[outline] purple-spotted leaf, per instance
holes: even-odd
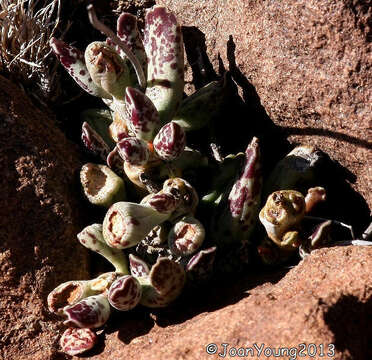
[[[106,160],[106,159],[110,152],[110,148],[99,134],[85,121],[82,126],[82,131],[81,138],[86,148],[94,154],[100,157],[101,159]]]
[[[184,59],[183,42],[181,29],[174,14],[170,12],[164,7],[159,6],[155,6],[147,11],[145,28],[144,33],[144,45],[148,61],[146,94],[152,101],[159,112],[161,123],[165,124],[170,121],[175,114],[179,107],[182,99],[184,84]]]
[[[170,214],[174,212],[180,203],[180,200],[170,193],[166,193],[161,190],[157,193],[147,195],[141,202],[141,204],[149,207],[155,210],[160,213],[165,214]]]
[[[63,334],[60,340],[60,345],[63,352],[68,355],[73,356],[80,354],[93,348],[97,341],[97,337],[95,333],[90,329],[86,328],[82,329],[76,328],[67,328]]]
[[[146,77],[147,65],[147,59],[142,39],[138,29],[137,23],[137,19],[133,14],[123,12],[119,17],[117,21],[117,35],[128,47],[136,57],[139,61],[142,66],[145,75]],[[122,59],[126,57],[125,53],[119,48],[117,50],[122,57]]]
[[[257,217],[259,211],[261,190],[262,184],[259,143],[257,138],[254,138],[248,146],[245,152],[245,163],[240,177],[234,184],[228,198],[229,209],[233,220],[233,224],[236,233],[243,237],[246,241],[248,239],[255,225]]]
[[[148,147],[146,142],[140,139],[133,137],[125,138],[117,143],[117,147],[120,155],[124,161],[129,163],[129,164],[137,166],[141,166],[145,165],[148,161],[150,155]]]
[[[137,277],[141,277],[148,276],[150,272],[150,270],[147,264],[143,260],[136,256],[130,253],[129,257],[130,271],[133,276]]]
[[[94,83],[89,73],[86,65],[84,59],[84,54],[78,49],[56,38],[52,38],[50,41],[50,45],[54,53],[58,58],[60,62],[71,76],[79,85],[83,89],[91,95],[103,98],[112,98],[112,96],[99,86]]]
[[[104,42],[100,42],[96,41],[88,45],[85,52],[85,62],[90,75],[94,83],[103,89],[117,99],[123,100],[125,92],[124,91],[125,87],[131,85],[131,81],[128,67],[125,61],[120,58],[115,49]]]
[[[98,295],[90,296],[78,302],[77,304],[63,308],[63,312],[66,317],[64,324],[68,326],[82,328],[96,328],[100,327],[105,324],[108,319],[110,315],[110,305],[105,295],[101,294]]]
[[[149,141],[152,141],[154,136],[154,131],[158,128],[160,121],[158,112],[156,108],[150,99],[143,93],[135,88],[127,87],[126,90],[125,102],[128,119],[128,125],[130,129],[138,138]]]
[[[246,150],[244,156],[244,164],[238,178],[234,183],[231,189],[224,196],[228,195],[225,203],[225,198],[221,201],[218,210],[221,210],[212,227],[218,244],[222,247],[226,244],[248,242],[255,226],[259,211],[262,182],[260,167],[260,155],[258,139],[254,137]]]
[[[126,275],[117,279],[111,286],[108,293],[108,299],[111,306],[118,310],[123,311],[127,311],[133,309],[139,302],[141,298],[142,293],[142,289],[140,284],[136,278],[130,275]]]
[[[160,158],[164,160],[169,161],[173,160],[179,157],[183,151],[185,147],[186,143],[186,139],[184,130],[177,123],[171,122],[162,127],[159,131],[155,138],[153,143],[155,151]]]
[[[186,278],[184,269],[181,265],[167,258],[159,258],[151,270],[148,278],[139,278],[143,291],[140,303],[145,306],[154,308],[167,306],[171,302],[175,300],[181,293],[185,283]]]

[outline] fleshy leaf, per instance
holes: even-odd
[[[98,338],[94,332],[90,329],[86,328],[82,329],[76,328],[67,328],[63,334],[60,340],[60,345],[63,352],[68,355],[73,356],[80,354],[93,348],[96,343]]]
[[[158,128],[160,121],[158,112],[156,108],[152,102],[145,94],[138,90],[127,86],[126,91],[125,101],[126,107],[126,111],[128,115],[128,125],[130,129],[138,138],[149,141],[152,141],[154,136],[154,131]]]
[[[108,298],[110,305],[116,309],[121,311],[125,311],[133,309],[139,302],[141,298],[142,293],[142,289],[140,284],[136,278],[130,275],[125,275],[125,276],[118,278],[111,286],[108,293]]]
[[[186,266],[186,272],[188,276],[194,281],[201,281],[206,280],[212,275],[213,267],[214,262],[216,254],[216,247],[212,247],[210,248],[201,250],[194,255],[188,262]]]
[[[171,161],[179,157],[183,151],[185,147],[186,143],[186,139],[184,130],[177,123],[171,122],[162,127],[159,131],[155,138],[153,143],[156,154],[162,159],[167,161]]]
[[[148,60],[146,95],[151,99],[158,111],[160,116],[161,124],[169,122],[175,114],[180,105],[182,99],[184,84],[184,59],[183,42],[181,29],[174,14],[170,12],[164,7],[159,6],[155,6],[148,10],[145,18],[144,43],[145,49]]]
[[[108,319],[110,315],[110,306],[105,294],[104,296],[101,294],[88,297],[82,300],[76,304],[68,307],[64,308],[64,314],[67,318],[64,322],[65,325],[74,327],[83,328],[96,328],[100,327],[105,324]]]
[[[197,91],[182,101],[180,108],[176,115],[172,120],[178,124],[186,131],[197,130],[207,125],[213,117],[219,113],[223,104],[223,99],[225,92],[225,86],[226,80],[225,77],[219,81],[214,81],[197,90]]]
[[[124,161],[136,166],[143,166],[148,162],[150,155],[147,143],[140,139],[133,137],[129,137],[124,139],[123,139],[117,143],[117,147],[119,151],[120,156],[122,157]]]
[[[84,60],[84,54],[78,49],[68,44],[61,40],[54,38],[50,39],[50,45],[54,53],[58,58],[60,62],[71,76],[79,85],[85,91],[94,96],[111,99],[113,97],[100,87],[94,83],[90,75]]]
[[[139,61],[142,66],[145,75],[146,77],[147,63],[147,59],[142,39],[138,29],[137,23],[137,19],[133,14],[123,12],[119,17],[117,21],[117,35],[128,47],[136,57]],[[125,58],[126,56],[122,49],[117,47],[117,50],[122,58]]]
[[[106,159],[110,152],[110,148],[99,134],[85,121],[82,125],[82,132],[81,137],[82,141],[87,149],[94,154],[98,156],[103,160],[107,160]]]
[[[115,271],[122,274],[129,274],[127,260],[124,254],[121,250],[114,249],[108,246],[105,241],[102,234],[102,224],[93,224],[83,229],[77,236],[80,243],[87,248],[98,253],[104,257],[115,267]]]
[[[154,308],[167,306],[171,302],[175,300],[181,293],[185,283],[186,278],[185,273],[181,265],[167,258],[158,258],[157,262],[152,268],[148,279],[139,278],[140,283],[143,285],[143,294],[140,303],[145,306]]]

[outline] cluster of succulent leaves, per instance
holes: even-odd
[[[322,156],[313,148],[299,147],[281,161],[263,187],[259,143],[258,138],[253,138],[244,152],[223,157],[215,145],[212,162],[198,151],[186,146],[186,133],[205,127],[218,110],[223,91],[223,82],[213,82],[183,100],[184,62],[182,32],[175,16],[163,7],[156,6],[147,11],[143,41],[137,26],[136,16],[123,12],[118,19],[116,35],[99,22],[91,5],[88,11],[93,25],[106,34],[108,40],[89,44],[84,53],[61,40],[52,38],[51,47],[61,63],[77,83],[90,94],[102,98],[108,109],[89,109],[82,114],[82,140],[87,149],[95,155],[101,164],[88,163],[82,167],[80,177],[85,196],[94,205],[108,208],[102,224],[92,224],[81,231],[77,237],[82,245],[104,257],[114,266],[114,270],[103,274],[92,280],[80,280],[63,283],[51,292],[48,298],[49,311],[64,317],[64,324],[68,326],[61,340],[62,349],[72,356],[92,347],[97,339],[93,330],[102,327],[108,319],[112,311],[129,311],[139,304],[149,307],[164,307],[177,298],[186,283],[196,284],[211,277],[213,269],[222,272],[232,271],[249,260],[252,247],[266,265],[278,263],[288,258],[301,246],[303,255],[323,241],[330,223],[322,223],[304,244],[301,227],[305,213],[309,212],[315,203],[324,199],[325,194],[322,188],[311,188],[306,197],[296,190],[299,182],[306,183],[314,177],[314,169]],[[198,186],[186,175],[191,171],[198,172],[200,168],[213,169],[209,193],[198,194]],[[257,234],[256,222],[259,218],[267,232],[258,246],[253,241],[252,234]],[[267,202],[260,212],[262,191]]]

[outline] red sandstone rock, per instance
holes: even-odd
[[[360,192],[371,207],[372,199],[370,188],[372,182],[371,163],[371,135],[369,122],[371,114],[371,27],[371,8],[365,0],[350,1],[346,0],[335,1],[301,0],[282,1],[238,0],[224,1],[206,0],[200,1],[160,0],[156,2],[173,11],[184,26],[193,28],[186,28],[185,40],[196,28],[205,35],[206,52],[215,70],[219,69],[218,54],[222,58],[225,68],[232,70],[233,77],[240,87],[249,107],[257,100],[247,93],[256,91],[265,110],[275,124],[281,126],[292,143],[298,142],[316,145],[356,175],[355,189]],[[189,48],[204,47],[197,40],[192,39]]]
[[[80,230],[77,196],[77,175],[80,164],[74,147],[58,129],[52,116],[36,108],[19,88],[4,78],[0,76],[0,167],[2,172],[0,180],[1,187],[0,204],[0,265],[1,269],[0,286],[0,358],[8,360],[37,359],[54,359],[57,354],[60,326],[48,312],[46,305],[46,297],[51,290],[62,282],[73,279],[87,279],[87,251],[76,241],[76,235]]]

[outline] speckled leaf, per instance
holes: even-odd
[[[98,156],[103,160],[107,160],[106,159],[110,152],[110,148],[99,134],[85,121],[82,125],[82,131],[81,138],[84,145],[89,151]]]
[[[152,102],[145,94],[138,90],[127,86],[126,91],[125,102],[126,106],[126,110],[128,118],[128,125],[130,129],[138,138],[149,141],[152,141],[154,136],[154,132],[158,127],[160,122],[159,117],[158,111]]]
[[[127,311],[132,309],[139,303],[142,293],[142,289],[140,284],[136,278],[130,275],[125,275],[125,276],[118,278],[111,286],[108,293],[108,299],[111,306],[118,310],[123,311]]]
[[[80,354],[93,348],[96,343],[98,338],[94,332],[90,329],[86,328],[82,329],[76,328],[67,328],[63,334],[60,340],[60,345],[63,352],[68,355],[73,356]]]
[[[140,303],[145,306],[154,308],[167,306],[171,302],[175,300],[181,293],[185,283],[186,278],[185,273],[181,265],[167,258],[158,258],[157,262],[151,269],[149,278],[144,280],[140,278],[140,281],[143,286],[143,294]]]
[[[142,39],[138,29],[137,23],[137,19],[133,14],[123,12],[119,17],[117,21],[117,34],[120,39],[125,43],[137,58],[142,66],[145,76],[147,71],[147,59]],[[125,59],[125,55],[121,49],[118,49],[119,54]]]
[[[65,308],[64,310],[64,314],[66,317],[64,324],[68,326],[82,328],[96,328],[100,327],[105,324],[108,319],[110,315],[110,306],[108,301],[105,295],[100,294],[88,297],[82,300],[76,304]]]
[[[50,45],[53,51],[58,58],[60,62],[68,72],[71,76],[79,85],[83,89],[91,95],[103,98],[111,98],[113,97],[100,87],[94,83],[88,71],[84,58],[84,54],[78,49],[56,38],[52,38],[50,41]]]
[[[184,130],[177,123],[171,122],[162,127],[159,131],[155,138],[153,143],[155,151],[160,158],[167,161],[171,161],[179,157],[183,151],[185,147],[186,143],[186,139]]]
[[[181,28],[175,16],[165,8],[160,6],[155,6],[146,13],[146,24],[144,32],[144,43],[146,54],[148,59],[147,80],[148,80],[146,94],[152,101],[159,112],[161,123],[164,124],[170,121],[175,114],[180,105],[182,99],[184,84],[184,59],[183,44]]]
[[[140,139],[133,137],[129,137],[122,140],[117,143],[117,147],[120,155],[124,161],[132,165],[137,166],[141,166],[145,165],[148,161],[150,156],[149,150],[147,146],[147,143]]]

